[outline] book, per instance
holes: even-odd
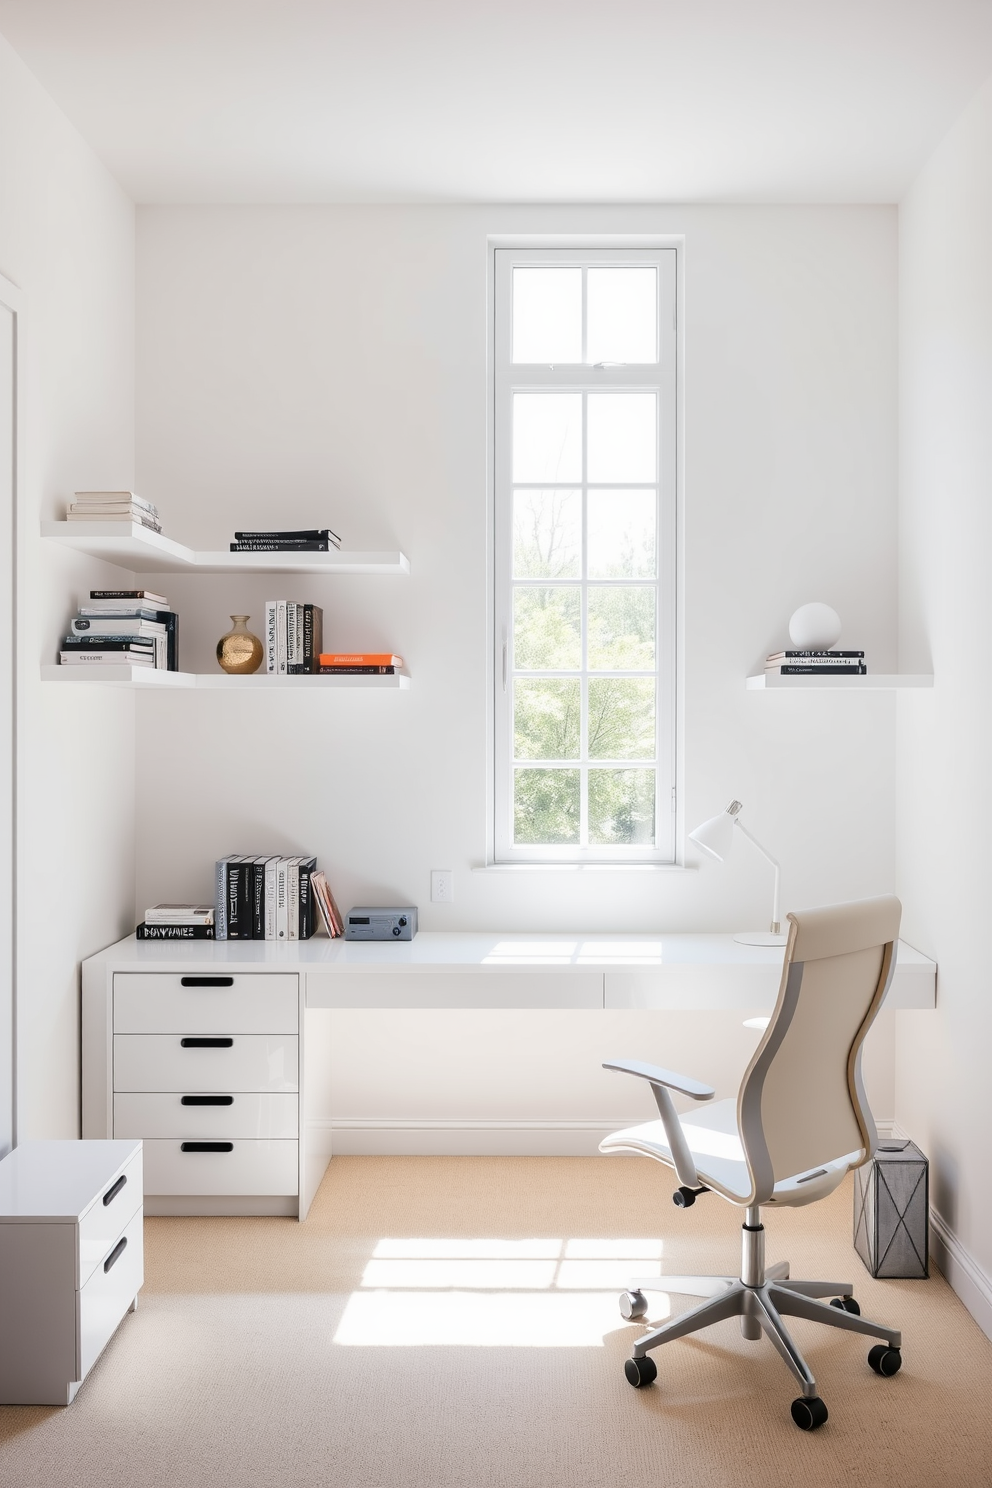
[[[303,857],[299,865],[299,906],[298,939],[305,940],[312,937],[316,927],[316,914],[314,897],[312,889],[312,877],[316,869],[316,857]]]
[[[275,939],[285,941],[288,937],[288,922],[289,860],[285,858],[277,859],[275,874]]]
[[[109,616],[99,617],[77,616],[70,623],[70,629],[73,634],[80,635],[124,636],[128,635],[151,636],[167,634],[166,627],[163,623],[132,616]]]
[[[276,918],[276,897],[277,871],[280,859],[275,856],[268,860],[265,870],[265,939],[274,941],[277,937]]]
[[[852,667],[807,665],[785,665],[775,668],[766,668],[766,672],[785,676],[790,675],[834,675],[838,676],[867,675],[867,667],[863,665]]]
[[[212,925],[214,922],[215,906],[207,904],[189,904],[164,902],[154,905],[145,911],[144,924],[195,924]]]
[[[169,609],[167,598],[146,590],[104,590],[96,591],[90,590],[89,595],[90,602],[104,604],[117,601],[128,602],[142,601],[156,609]]]
[[[134,505],[145,508],[153,512],[157,512],[156,506],[151,502],[131,491],[75,491],[74,495],[76,504],[84,505],[99,504],[126,505]]]
[[[265,877],[267,864],[274,859],[270,856],[263,855],[255,858],[251,869],[252,899],[251,908],[252,930],[252,938],[262,940],[266,938],[265,905]]]
[[[247,884],[247,870],[249,860],[243,855],[236,855],[228,858],[226,872],[226,901],[227,909],[226,939],[231,940],[242,940],[250,938],[249,906],[250,902]]]
[[[286,876],[287,880],[286,901],[286,910],[287,922],[286,939],[291,940],[299,940],[299,873],[300,865],[303,859],[297,855],[286,859]]]
[[[108,664],[138,666],[150,669],[156,669],[156,662],[154,654],[141,650],[97,648],[62,650],[59,654],[59,664],[65,666],[92,666],[98,664]]]
[[[267,674],[275,674],[276,670],[278,649],[277,636],[277,601],[265,601],[265,619],[264,636]]]
[[[297,541],[319,541],[329,539],[340,542],[340,537],[331,529],[301,529],[295,530],[260,532],[236,531],[234,535],[236,542],[263,542],[267,543]]]
[[[404,663],[402,657],[387,653],[343,653],[321,652],[318,656],[318,665],[324,667],[377,666],[402,667]]]
[[[807,661],[818,660],[855,661],[864,659],[865,654],[863,650],[854,651],[834,650],[784,650],[769,654],[767,659],[768,663],[794,659]]]
[[[295,629],[296,643],[296,660],[288,664],[288,673],[299,674],[307,674],[315,672],[317,668],[316,659],[321,641],[323,620],[322,607],[309,604],[295,605],[296,613]]]
[[[161,524],[147,516],[134,512],[125,512],[110,514],[103,514],[92,512],[83,512],[69,511],[66,517],[67,522],[88,522],[92,523],[109,522],[127,522],[135,525],[139,525],[160,534],[162,530]]]
[[[320,666],[319,675],[363,675],[367,674],[386,675],[396,674],[400,669],[396,667],[385,665],[381,666]]]
[[[321,872],[313,872],[310,877],[310,883],[316,905],[328,935],[332,938],[343,936],[343,921],[325,874]]]
[[[227,941],[228,937],[227,909],[228,901],[228,866],[233,855],[215,861],[215,939]]]
[[[251,541],[247,542],[233,542],[229,544],[231,552],[328,552],[332,547],[339,548],[341,544],[328,540],[312,540],[308,541],[268,542]]]
[[[276,674],[287,674],[287,601],[276,601]]]
[[[202,924],[151,924],[143,922],[136,927],[135,934],[137,940],[213,940],[218,938],[214,925]]]
[[[69,634],[63,638],[62,644],[64,648],[79,651],[85,651],[95,648],[111,650],[129,648],[141,649],[154,657],[157,636],[125,635],[114,636]]]

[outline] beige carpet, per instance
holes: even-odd
[[[70,1409],[0,1407],[0,1481],[8,1488],[304,1488],[738,1488],[803,1484],[810,1488],[988,1488],[992,1483],[992,1347],[939,1275],[927,1281],[872,1281],[850,1247],[850,1190],[808,1209],[768,1216],[768,1259],[790,1258],[794,1274],[853,1280],[864,1311],[903,1328],[903,1371],[888,1381],[870,1372],[863,1340],[798,1321],[795,1325],[831,1414],[825,1428],[806,1436],[792,1425],[788,1404],[799,1391],[769,1343],[745,1343],[733,1321],[658,1352],[658,1384],[639,1392],[627,1386],[621,1369],[638,1328],[619,1319],[615,1290],[630,1269],[715,1272],[736,1270],[739,1213],[713,1195],[682,1213],[670,1205],[671,1184],[663,1170],[641,1159],[491,1159],[335,1158],[308,1220],[158,1219],[146,1221],[146,1282],[137,1314],[127,1318]]]

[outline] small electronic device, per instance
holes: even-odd
[[[344,922],[344,932],[346,940],[387,941],[395,940],[410,941],[418,930],[418,912],[416,907],[405,906],[401,907],[355,907],[346,914]]]

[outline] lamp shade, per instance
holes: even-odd
[[[729,853],[733,844],[737,813],[741,810],[741,803],[734,800],[724,811],[703,823],[690,833],[690,839],[705,852],[718,861],[722,861]]]

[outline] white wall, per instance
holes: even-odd
[[[188,694],[140,699],[142,768],[157,785],[139,800],[139,901],[210,892],[212,859],[226,851],[313,849],[344,902],[418,902],[425,928],[691,928],[764,923],[771,889],[764,867],[744,849],[727,866],[682,873],[471,872],[485,861],[486,673],[486,234],[615,231],[686,234],[685,815],[689,827],[739,795],[755,833],[781,856],[787,905],[891,889],[893,700],[888,695],[785,697],[745,693],[742,681],[785,636],[788,616],[800,602],[821,597],[841,610],[846,644],[864,646],[877,669],[895,664],[895,212],[888,209],[138,209],[138,474],[142,491],[160,504],[168,532],[196,546],[225,546],[235,527],[331,523],[351,548],[400,547],[411,557],[412,578],[168,580],[183,617],[184,665],[204,671],[232,610],[248,610],[260,626],[264,599],[279,595],[323,603],[326,639],[337,647],[393,647],[407,658],[414,682],[409,694],[282,696]],[[454,869],[455,904],[429,905],[429,870]]]
[[[927,1150],[933,1163],[933,1201],[941,1219],[942,1261],[987,1331],[992,1335],[992,1197],[988,1145],[992,1121],[992,1084],[989,1079],[992,1019],[987,935],[992,878],[983,836],[984,817],[992,805],[992,673],[988,656],[992,621],[992,503],[992,79],[923,168],[900,209],[901,372],[902,394],[900,547],[902,658],[906,670],[934,670],[933,695],[901,698],[898,739],[899,776],[898,863],[907,937],[939,962],[938,1009],[904,1024],[897,1067],[897,1115],[901,1126]]]
[[[18,1137],[78,1136],[78,961],[131,929],[134,862],[134,772],[133,699],[126,693],[40,684],[39,665],[57,657],[58,641],[79,594],[100,583],[121,583],[121,571],[42,547],[39,520],[64,515],[64,502],[76,487],[127,488],[133,481],[133,206],[6,43],[0,37],[0,269],[24,294],[26,444],[21,523],[18,827],[20,839],[18,898],[19,925]]]
[[[827,599],[843,614],[846,644],[866,648],[873,668],[895,666],[896,216],[894,209],[138,209],[137,468],[141,491],[159,504],[169,533],[197,547],[225,547],[235,528],[332,524],[351,548],[402,548],[412,560],[411,579],[168,578],[167,593],[181,609],[184,667],[211,670],[213,645],[236,610],[261,620],[264,599],[281,596],[322,603],[327,641],[337,648],[394,648],[407,658],[414,682],[409,694],[190,694],[139,697],[138,903],[211,895],[213,858],[230,851],[315,851],[343,906],[368,901],[419,903],[424,928],[603,929],[763,927],[770,914],[770,872],[745,845],[729,863],[699,871],[485,871],[486,714],[486,234],[624,232],[684,234],[686,260],[684,794],[689,827],[740,796],[755,834],[782,858],[785,907],[892,890],[894,697],[748,694],[743,681],[786,636],[787,617],[801,601]],[[426,1089],[443,1120],[609,1120],[643,1108],[596,1069],[599,1057],[636,1052],[607,1020],[558,1019],[538,1037],[532,1020],[423,1018],[340,1015],[331,1114],[360,1127],[368,1115],[392,1121],[391,1150],[405,1118],[415,1125]],[[731,1089],[754,1045],[735,1018],[700,1039],[691,1019],[650,1019],[625,1034],[667,1064],[679,1058]],[[568,1065],[567,1091],[550,1100],[530,1062],[538,1045]],[[429,870],[454,870],[455,903],[429,904]],[[366,1149],[381,1140],[366,1128],[343,1139]],[[472,1068],[472,1081],[452,1084],[454,1067]],[[463,1137],[424,1137],[434,1151]]]

